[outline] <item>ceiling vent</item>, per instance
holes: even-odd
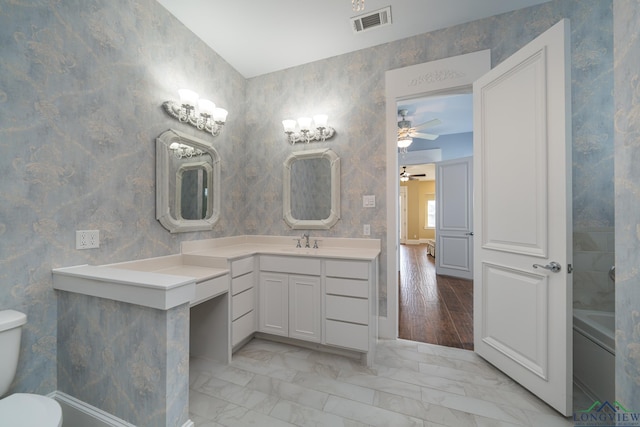
[[[387,7],[368,13],[351,18],[353,33],[361,33],[361,32],[391,24],[391,7],[387,5]]]

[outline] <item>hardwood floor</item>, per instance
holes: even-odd
[[[473,281],[444,276],[435,276],[435,259],[427,254],[427,245],[400,245],[399,337],[408,340],[473,350]]]

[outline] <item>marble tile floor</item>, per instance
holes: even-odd
[[[236,353],[230,365],[194,357],[190,361],[190,417],[197,427],[234,426],[394,426],[569,426],[573,424],[513,381],[470,351],[402,340],[393,341],[379,340],[375,365],[369,368],[350,358],[255,338]]]

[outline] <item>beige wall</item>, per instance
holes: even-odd
[[[410,181],[399,184],[407,189],[407,240],[430,239],[435,238],[435,230],[432,229],[424,230],[425,220],[425,204],[428,197],[435,197],[435,181]]]

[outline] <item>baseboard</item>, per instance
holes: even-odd
[[[48,396],[56,400],[62,408],[63,416],[63,427],[134,427],[136,426],[123,420],[111,414],[84,402],[63,392],[56,391],[48,395]],[[190,419],[180,427],[194,427],[195,425]]]

